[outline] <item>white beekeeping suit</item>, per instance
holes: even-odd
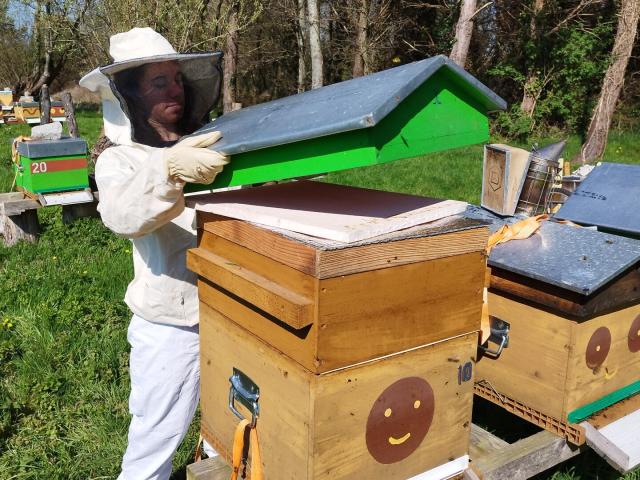
[[[183,192],[185,180],[209,184],[227,161],[222,155],[204,147],[216,141],[220,134],[210,135],[203,141],[169,142],[150,126],[153,114],[143,100],[149,97],[136,76],[148,71],[151,64],[170,67],[179,73],[162,81],[172,81],[170,86],[158,82],[157,78],[150,78],[152,87],[182,89],[182,108],[173,107],[179,118],[172,127],[188,134],[201,125],[218,98],[220,80],[219,53],[178,54],[164,37],[149,28],[137,28],[111,37],[110,53],[115,63],[94,70],[81,79],[80,85],[100,93],[102,98],[105,134],[115,145],[105,150],[98,158],[95,173],[100,197],[98,209],[105,225],[117,234],[130,238],[133,244],[134,277],[127,289],[125,301],[134,314],[129,327],[131,391],[129,405],[132,417],[120,480],[168,479],[172,468],[171,461],[191,422],[199,397],[198,300],[194,274],[186,269],[186,250],[196,246],[196,233],[193,227],[194,211],[185,207]]]

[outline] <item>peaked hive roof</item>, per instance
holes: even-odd
[[[224,137],[211,148],[231,155],[374,126],[382,120],[415,90],[439,70],[445,68],[452,72],[465,88],[472,99],[488,112],[506,109],[506,102],[474,77],[444,55],[434,57],[312,90],[228,113],[214,120],[196,133],[220,130]]]

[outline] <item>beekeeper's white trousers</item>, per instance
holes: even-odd
[[[122,470],[118,480],[167,480],[172,472],[172,460],[176,450],[187,432],[199,400],[199,341],[198,326],[182,327],[152,323],[134,315],[128,329],[128,340],[131,346],[130,365],[131,391],[129,399],[129,409],[132,416],[128,434],[128,445],[122,461]],[[204,450],[211,456],[216,453],[209,447]]]

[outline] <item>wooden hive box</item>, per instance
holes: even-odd
[[[637,268],[640,258],[640,241],[579,228],[545,222],[539,232],[527,240],[509,242],[494,249],[490,255],[491,283],[488,301],[490,316],[510,324],[509,345],[497,359],[483,357],[478,362],[477,379],[496,391],[561,422],[578,423],[594,413],[640,391],[640,273]]]
[[[450,470],[436,478],[445,478],[466,469],[473,391],[472,373],[478,338],[475,332],[389,356],[323,374],[315,374],[245,330],[203,302],[200,307],[202,436],[230,462],[233,434],[239,419],[228,409],[230,377],[238,368],[259,387],[260,416],[257,422],[265,480],[375,479],[404,480],[443,465]],[[238,406],[245,418],[252,418],[248,411]]]
[[[67,137],[57,140],[38,140],[18,143],[19,164],[13,164],[16,175],[15,185],[21,190],[34,194],[38,194],[85,189],[89,187],[87,155],[87,142],[81,139]]]
[[[34,123],[40,123],[40,106],[38,102],[18,102],[14,108],[15,114],[17,119],[22,122],[31,124]]]
[[[10,110],[12,109],[13,99],[13,91],[10,89],[2,89],[0,92],[0,110],[6,110],[4,109]]]
[[[485,224],[460,215],[350,243],[327,240],[273,227],[266,227],[200,210],[198,214],[199,247],[188,252],[188,267],[197,273],[200,304],[202,430],[204,437],[229,459],[233,433],[238,420],[228,407],[231,377],[238,369],[260,388],[260,416],[258,423],[266,479],[300,479],[379,478],[404,480],[435,468],[453,475],[466,468],[472,397],[473,363],[477,346],[486,262],[484,251],[488,232]],[[277,222],[329,230],[329,219],[362,218],[378,234],[388,214],[407,202],[411,212],[426,199],[313,182],[296,183],[203,196],[208,209],[220,212],[249,210],[263,221],[270,221],[266,212],[275,207]],[[284,195],[287,205],[296,205],[293,213],[276,201]],[[392,222],[411,214],[389,216]],[[348,232],[359,229],[349,222]]]
[[[198,248],[188,251],[188,267],[199,275],[198,283],[200,300],[256,335],[312,372],[321,373],[478,330],[479,326],[486,261],[484,254],[488,231],[482,223],[459,216],[349,244],[321,239],[286,231],[265,228],[243,221],[199,212],[200,235]],[[330,185],[316,184],[321,190],[332,189]],[[384,194],[381,198],[395,198],[393,194]],[[349,188],[355,198],[358,189]]]

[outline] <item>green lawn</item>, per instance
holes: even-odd
[[[128,421],[127,400],[129,387],[126,330],[130,315],[122,300],[126,286],[132,275],[130,242],[112,234],[96,219],[82,219],[71,225],[62,225],[60,209],[53,207],[38,211],[43,232],[38,244],[19,244],[11,249],[0,246],[0,443],[0,479],[107,479],[117,477],[121,455],[125,447]],[[476,146],[422,158],[328,175],[329,181],[368,187],[478,202],[481,188],[482,147]],[[587,454],[539,477],[556,479],[619,478],[617,474],[594,454]],[[13,178],[10,168],[9,139],[20,134],[29,134],[26,126],[4,126],[0,127],[0,191],[9,191]],[[612,134],[606,157],[609,161],[634,162],[633,152],[639,151],[640,141],[634,134]],[[183,479],[185,466],[191,462],[198,428],[196,419],[185,443],[177,454],[175,479]],[[80,130],[90,143],[94,142],[100,127],[100,118],[95,114],[79,114]],[[571,138],[568,153],[577,152],[578,138]],[[512,426],[512,419],[504,419],[499,427]],[[634,473],[624,478],[640,480],[640,474]]]

